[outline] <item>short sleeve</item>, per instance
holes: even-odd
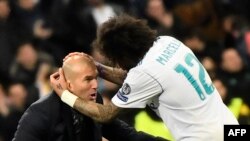
[[[112,99],[112,101],[116,106],[126,108],[144,108],[149,100],[154,97],[158,95],[163,91],[161,86],[158,81],[148,74],[141,70],[137,69],[131,69],[128,74],[122,86],[117,93]]]

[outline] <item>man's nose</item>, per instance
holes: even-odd
[[[92,88],[97,89],[98,87],[98,83],[97,79],[93,79],[92,84]]]

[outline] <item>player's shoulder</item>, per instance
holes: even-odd
[[[159,42],[172,42],[173,40],[178,41],[180,41],[174,37],[170,36],[158,36],[156,41]]]
[[[184,44],[179,40],[174,37],[170,36],[161,36],[157,37],[157,38],[154,44],[155,49],[156,48],[159,47],[157,48],[162,48],[163,45],[163,47],[174,46],[176,48],[181,46],[182,45]]]
[[[148,65],[141,65],[136,67],[135,67],[129,70],[128,74],[127,75],[127,80],[131,80],[129,81],[133,82],[137,81],[146,82],[151,79],[150,70],[149,72],[148,67],[145,67]]]

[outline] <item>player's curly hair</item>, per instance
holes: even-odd
[[[123,15],[117,16],[109,20],[102,25],[97,32],[97,37],[91,46],[95,47],[115,65],[117,65],[124,69],[128,70],[136,65],[141,60],[152,45],[156,38],[156,31],[151,29],[147,24],[146,20],[137,19],[128,15]]]

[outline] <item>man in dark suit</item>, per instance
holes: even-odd
[[[103,136],[110,141],[160,141],[164,139],[154,137],[150,135],[140,132],[136,132],[134,128],[130,127],[125,123],[117,119],[109,123],[102,124],[102,125],[94,121],[88,117],[81,114],[76,111],[69,106],[63,103],[60,99],[56,94],[52,93],[52,94],[39,100],[30,106],[26,112],[25,112],[20,121],[16,132],[13,141],[101,141]],[[63,67],[64,74],[67,82],[67,86],[70,92],[74,93],[78,97],[94,102],[102,103],[101,97],[97,92],[97,77],[98,73],[95,65],[91,57],[87,55],[82,56],[77,55],[70,57],[64,62]],[[62,100],[68,100],[73,98],[62,97]],[[59,84],[58,87],[62,87]]]

